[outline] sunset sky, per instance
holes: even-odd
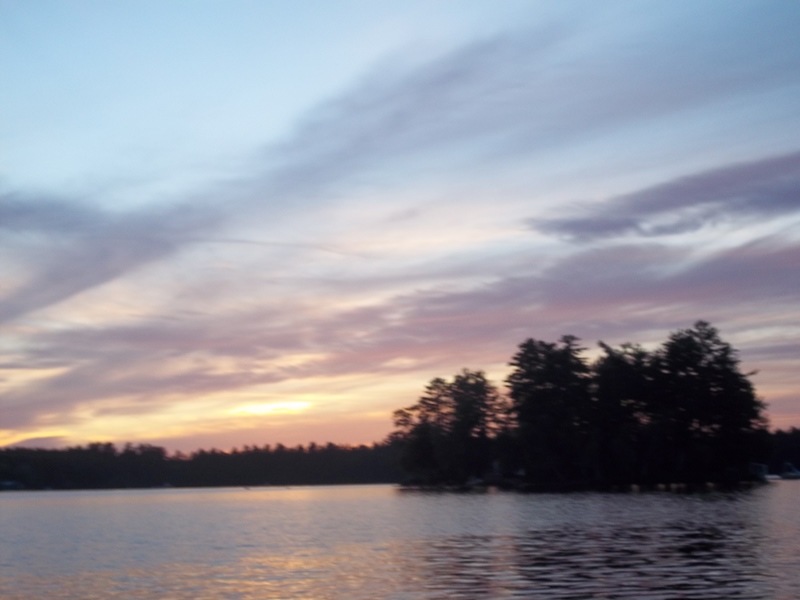
[[[98,441],[153,443],[175,450],[283,443],[371,443],[391,431],[391,411],[413,403],[431,377],[450,377],[462,368],[482,369],[500,386],[518,344],[530,337],[553,342],[565,333],[578,336],[593,355],[598,339],[614,345],[629,341],[652,347],[699,319],[710,321],[735,348],[769,410],[772,427],[800,427],[800,2],[786,0],[675,2],[388,1],[130,0],[0,0],[0,445],[55,447]]]

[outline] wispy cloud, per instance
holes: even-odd
[[[218,222],[219,216],[212,211],[197,211],[188,206],[180,206],[117,214],[105,209],[68,201],[13,196],[1,199],[0,208],[0,230],[6,230],[4,244],[18,253],[17,259],[26,264],[29,275],[10,287],[0,299],[0,323],[12,320],[28,313],[56,304],[77,294],[109,282],[149,263],[167,258],[176,252],[186,240],[208,231]]]
[[[724,167],[683,177],[575,210],[575,216],[568,216],[529,220],[529,225],[535,229],[584,241],[630,234],[651,237],[694,231],[721,222],[748,222],[755,218],[772,218],[800,213],[800,151],[788,154]]]

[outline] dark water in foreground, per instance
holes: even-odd
[[[9,492],[0,494],[0,598],[7,600],[48,598],[103,599],[399,598],[501,598],[792,599],[800,597],[800,481],[782,481],[744,492],[678,495],[668,493],[533,495],[511,493],[443,494],[399,491],[391,486],[71,492]]]

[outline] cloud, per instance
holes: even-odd
[[[348,91],[312,110],[298,125],[288,140],[270,149],[278,168],[270,174],[275,191],[298,190],[307,197],[324,192],[325,187],[354,175],[368,180],[370,172],[407,168],[417,176],[512,155],[531,157],[618,129],[739,97],[800,83],[800,76],[789,76],[796,52],[788,52],[794,32],[774,27],[744,10],[733,27],[745,30],[746,35],[709,38],[705,23],[682,22],[680,35],[668,28],[657,31],[633,26],[621,33],[622,39],[601,37],[591,41],[598,46],[588,49],[584,27],[592,27],[591,17],[576,26],[555,22],[539,28],[525,28],[466,45],[426,63],[409,65],[388,61]]]
[[[313,109],[283,142],[270,145],[251,175],[212,186],[203,202],[186,202],[166,208],[146,208],[133,212],[116,212],[69,200],[12,196],[0,204],[0,228],[18,239],[22,231],[49,237],[38,246],[47,257],[31,265],[31,276],[0,297],[0,323],[52,305],[140,268],[170,258],[186,245],[217,237],[236,239],[223,231],[229,225],[267,221],[265,243],[285,243],[279,228],[288,215],[303,217],[312,206],[335,201],[351,187],[380,178],[382,186],[400,185],[410,177],[423,178],[466,168],[484,168],[485,160],[502,156],[533,157],[597,132],[686,109],[735,94],[787,84],[785,64],[792,59],[781,45],[786,33],[782,29],[767,37],[723,38],[710,42],[701,29],[690,25],[677,41],[673,32],[625,32],[632,47],[647,40],[648,53],[628,51],[614,39],[605,39],[596,53],[586,56],[582,27],[552,23],[545,27],[511,32],[466,45],[429,61],[415,64],[388,61],[349,90]],[[647,227],[640,218],[632,221],[622,208],[600,218],[557,219],[537,226],[571,235],[605,235]],[[764,25],[756,18],[751,25],[744,19],[736,26],[758,30]],[[619,199],[623,205],[635,205],[641,198]],[[688,226],[681,220],[661,226],[679,228]],[[703,182],[680,182],[691,191]],[[670,190],[651,190],[653,196],[667,196]],[[768,190],[749,185],[753,193]],[[755,207],[755,199],[742,202]]]
[[[341,315],[331,331],[322,326],[331,338],[350,334],[356,328],[369,331],[361,343],[354,343],[347,363],[373,364],[395,352],[395,356],[415,357],[423,361],[442,357],[455,363],[508,358],[514,346],[528,336],[554,339],[568,332],[584,336],[635,336],[636,331],[659,329],[661,333],[688,325],[697,318],[717,319],[736,311],[749,310],[766,298],[772,307],[792,306],[800,291],[800,283],[793,274],[800,258],[800,245],[783,246],[768,240],[746,244],[699,259],[689,250],[654,244],[628,244],[577,252],[559,261],[544,271],[521,272],[465,290],[454,292],[421,291],[396,297],[368,315],[360,311]],[[332,364],[343,358],[337,354],[329,359]]]
[[[30,232],[60,235],[73,235],[88,232],[96,228],[99,222],[105,221],[108,217],[105,211],[88,206],[81,205],[73,201],[69,202],[52,198],[32,197],[24,197],[20,194],[6,194],[0,197],[0,230],[17,234]]]
[[[748,353],[751,357],[764,363],[787,361],[791,363],[800,355],[800,342],[788,342],[784,343],[773,343],[761,345],[755,345],[750,347]],[[795,368],[792,363],[791,368]]]
[[[0,323],[9,321],[31,312],[56,304],[84,291],[100,286],[145,265],[171,256],[188,240],[215,227],[220,217],[212,210],[198,210],[186,205],[117,214],[101,208],[78,204],[65,200],[22,198],[17,195],[3,200],[0,206],[0,229],[7,232],[3,242],[28,254],[16,258],[26,263],[31,274],[0,297]]]
[[[207,395],[287,382],[364,375],[389,378],[406,373],[421,373],[420,386],[426,376],[445,375],[466,366],[477,368],[506,363],[519,343],[528,337],[553,340],[569,332],[584,338],[589,346],[599,338],[610,342],[643,341],[635,332],[655,331],[659,342],[668,331],[689,325],[695,318],[717,319],[770,298],[771,306],[792,305],[800,290],[793,274],[800,258],[800,246],[782,246],[769,239],[732,248],[696,261],[689,251],[658,245],[620,245],[598,250],[576,252],[542,271],[524,271],[457,291],[431,289],[401,293],[370,306],[317,313],[304,312],[299,304],[294,315],[266,308],[248,312],[202,315],[173,322],[141,321],[125,326],[78,328],[42,333],[29,340],[34,348],[26,354],[34,364],[46,364],[69,355],[72,363],[59,373],[4,394],[4,427],[24,427],[40,422],[43,416],[57,414],[62,423],[113,414],[144,415],[165,405],[191,404]]]
[[[583,241],[633,234],[648,237],[654,237],[696,230],[719,221],[745,221],[754,218],[769,218],[800,213],[800,151],[787,154],[723,167],[683,177],[631,193],[611,198],[598,205],[583,207],[576,216],[529,220],[529,226],[542,232],[556,234]]]
[[[21,390],[10,390],[3,395],[3,427],[8,428],[21,428],[50,421],[55,417],[59,424],[73,424],[107,415],[142,415],[156,411],[167,403],[173,406],[183,403],[195,403],[206,394],[224,391],[232,394],[243,387],[273,382],[277,379],[274,374],[254,374],[244,368],[227,372],[218,372],[207,366],[186,366],[177,361],[151,356],[144,351],[130,354],[126,358],[120,355],[96,359],[90,363],[74,365],[62,373],[48,377]]]
[[[5,448],[20,448],[43,449],[53,449],[62,448],[67,445],[67,438],[60,436],[44,436],[24,439],[9,445]]]
[[[85,418],[70,415],[80,406],[96,415],[117,413],[141,414],[152,410],[167,398],[174,402],[192,402],[206,394],[224,391],[233,393],[244,387],[274,382],[283,378],[279,370],[259,368],[261,363],[294,349],[290,343],[291,332],[279,332],[286,337],[281,339],[262,328],[254,329],[253,325],[269,315],[263,313],[258,315],[210,317],[169,323],[143,320],[124,326],[108,326],[80,327],[43,332],[28,339],[32,347],[25,352],[26,360],[45,369],[59,358],[70,357],[59,370],[21,388],[11,389],[3,394],[3,426],[23,427],[35,423],[42,415],[59,414],[64,421]],[[230,359],[221,366],[220,359]]]

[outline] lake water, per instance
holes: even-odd
[[[668,493],[608,494],[429,493],[401,491],[392,486],[190,489],[54,492],[6,492],[0,494],[0,597],[5,600],[58,599],[253,599],[276,598],[341,599],[501,598],[794,599],[800,595],[800,482],[781,481],[743,492],[682,495]]]

